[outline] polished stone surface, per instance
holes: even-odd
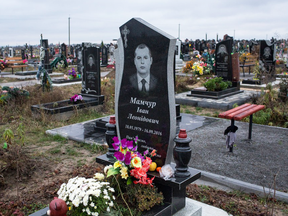
[[[100,68],[100,49],[94,45],[90,43],[82,43],[82,62],[84,67],[81,76],[82,74],[82,88],[81,93],[82,95],[93,96],[101,95],[101,89]]]
[[[185,105],[189,105],[197,107],[211,108],[215,109],[228,110],[232,108],[234,104],[241,105],[251,100],[251,97],[260,94],[260,92],[252,91],[246,91],[246,90],[241,93],[223,98],[219,99],[215,99],[205,98],[186,96],[191,93],[189,92],[185,92],[175,95],[176,103]]]
[[[216,47],[215,56],[215,72],[218,77],[222,77],[224,81],[225,80],[232,81],[232,59],[231,55],[232,51],[233,40],[229,39],[231,40],[220,41],[222,42],[217,43]]]
[[[105,130],[103,130],[103,126],[109,121],[110,116],[106,116],[108,117],[101,118],[94,120],[89,121],[70,125],[46,131],[45,133],[54,135],[58,134],[69,139],[84,143],[91,144],[106,144],[105,134]],[[212,118],[206,118],[202,116],[199,116],[181,113],[181,121],[177,121],[177,123],[181,129],[186,129],[186,131],[191,131],[195,129],[209,124],[216,120]],[[97,121],[99,122],[98,126],[99,128],[95,127]]]
[[[119,40],[116,57],[116,79],[115,102],[117,130],[118,135],[122,138],[132,139],[138,136],[138,149],[141,153],[147,149],[157,149],[156,161],[160,166],[171,161],[172,155],[173,139],[175,135],[176,116],[174,92],[174,59],[176,38],[171,36],[139,18],[133,18],[120,27],[121,40]]]

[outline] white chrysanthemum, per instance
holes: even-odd
[[[106,196],[105,194],[104,199],[110,200],[110,198],[107,194]]]
[[[92,201],[90,204],[91,207],[94,207],[95,205]]]
[[[86,206],[88,205],[88,201],[89,197],[88,195],[85,195],[83,199],[83,205]]]
[[[101,193],[101,190],[97,189],[98,190],[95,190],[93,194],[97,197],[99,197]]]
[[[108,191],[105,189],[104,188],[103,193],[104,195],[108,195]]]
[[[110,207],[113,207],[114,205],[113,201],[112,200],[109,204]]]
[[[109,189],[108,190],[112,192],[115,192],[114,188],[109,187]]]
[[[91,215],[91,212],[89,208],[87,206],[86,211],[88,215]]]
[[[76,207],[78,207],[80,203],[80,200],[76,198],[77,199],[72,200],[72,204]]]

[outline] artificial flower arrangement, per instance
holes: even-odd
[[[4,70],[7,66],[7,64],[5,60],[0,59],[0,70]]]
[[[158,192],[156,187],[152,185],[154,177],[148,179],[147,173],[152,162],[151,156],[152,157],[156,155],[156,150],[151,151],[153,152],[146,151],[142,154],[137,151],[137,142],[138,138],[136,137],[134,141],[129,141],[125,138],[120,141],[115,136],[113,139],[113,146],[116,151],[114,155],[116,160],[115,163],[104,168],[104,174],[100,173],[96,173],[93,178],[76,177],[69,180],[67,184],[63,183],[57,193],[58,194],[58,198],[64,200],[68,206],[67,216],[72,215],[79,215],[83,216],[94,215],[139,215],[141,212],[149,210],[156,205],[163,204],[164,199],[163,194]]]
[[[152,157],[156,155],[156,149],[149,153],[149,150],[144,151],[143,154],[137,151],[138,143],[138,137],[135,138],[134,142],[126,139],[122,139],[120,143],[118,137],[113,138],[114,144],[113,142],[113,147],[116,151],[114,154],[116,161],[113,166],[109,169],[107,173],[107,177],[114,175],[121,174],[121,178],[126,180],[128,185],[132,183],[132,179],[134,179],[133,183],[138,184],[149,185],[153,187],[152,183],[155,177],[151,178],[151,179],[147,177],[147,173],[152,162],[151,156]],[[135,141],[135,147],[133,143],[134,143]]]
[[[23,101],[22,100],[22,98],[28,98],[29,96],[29,92],[25,90],[24,90],[14,87],[3,86],[2,89],[0,87],[0,105],[4,105],[5,104],[9,101],[14,99],[16,103],[19,98],[19,102]]]
[[[116,160],[113,165],[108,166],[104,168],[104,173],[107,173],[107,179],[115,189],[116,197],[122,197],[122,203],[125,202],[125,205],[119,206],[122,212],[125,209],[129,209],[128,215],[137,215],[139,211],[141,212],[145,211],[150,210],[153,206],[163,204],[164,198],[162,192],[158,192],[158,188],[153,185],[153,181],[155,177],[150,178],[146,175],[148,171],[152,162],[151,156],[152,157],[156,156],[156,150],[151,151],[147,150],[142,153],[137,151],[138,145],[138,137],[131,141],[123,138],[120,142],[117,136],[113,138],[114,143],[112,144],[115,151],[114,156]]]
[[[67,71],[69,72],[68,75],[68,80],[76,79],[77,78],[81,78],[81,75],[76,73],[75,69],[73,67],[72,70]]]
[[[114,205],[115,196],[113,194],[115,191],[113,187],[111,187],[109,182],[102,181],[102,176],[104,179],[104,174],[95,174],[95,177],[93,178],[76,177],[69,180],[67,184],[63,183],[57,193],[59,198],[65,201],[67,205],[69,210],[67,215],[79,215],[84,216],[88,215],[97,216],[102,214],[100,213],[109,213],[113,209]]]
[[[83,102],[83,97],[80,95],[76,94],[70,98],[70,102],[76,103]]]

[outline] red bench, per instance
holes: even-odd
[[[264,105],[248,104],[244,104],[240,106],[227,111],[219,114],[218,117],[220,118],[231,119],[231,126],[233,129],[234,125],[234,121],[237,120],[239,121],[248,116],[250,116],[249,127],[249,132],[248,139],[251,139],[252,131],[252,124],[253,114],[259,111],[264,109],[265,107]]]

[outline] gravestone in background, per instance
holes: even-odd
[[[195,42],[195,49],[200,52],[201,46],[201,42],[198,38]]]
[[[232,81],[232,59],[231,55],[232,51],[233,39],[228,39],[230,40],[225,40],[220,42],[216,44],[215,57],[215,72],[218,77],[222,77],[224,81]]]
[[[14,52],[13,48],[9,48],[9,57],[14,57]]]
[[[74,58],[74,47],[72,46],[70,46],[70,56],[71,54]]]
[[[78,43],[75,47],[75,51],[76,57],[77,61],[76,59],[77,68],[77,72],[81,74],[82,78],[83,76],[83,72],[81,68],[82,68],[82,46],[79,44]]]
[[[102,61],[101,66],[105,67],[106,66],[108,65],[108,50],[106,46],[104,44],[101,48]]]
[[[50,65],[49,58],[49,52],[48,39],[42,39],[42,46],[45,50],[44,64],[44,68],[48,73],[52,73],[52,69]],[[41,44],[41,39],[40,42]]]
[[[101,86],[100,69],[100,49],[95,45],[90,44],[92,43],[82,43],[82,67],[83,65],[82,72],[82,86],[81,95],[84,95],[92,97],[97,97],[101,95],[101,91],[100,84]]]
[[[166,163],[170,163],[172,155],[173,142],[176,132],[176,116],[174,90],[173,69],[176,39],[153,26],[140,18],[133,18],[120,27],[120,31],[121,37],[118,41],[118,47],[115,52],[116,56],[116,64],[115,105],[117,132],[121,139],[126,138],[130,140],[138,136],[138,149],[141,153],[146,150],[157,149],[157,156],[153,159],[160,167]],[[150,67],[150,80],[149,91],[145,91],[139,88],[141,81],[138,82],[136,66],[145,70]],[[137,47],[137,56],[135,59],[134,54]],[[139,63],[145,60],[146,64]]]
[[[21,56],[24,61],[25,58],[25,50],[23,49],[21,49]]]
[[[66,59],[67,57],[67,53],[68,55],[67,50],[67,45],[64,43],[62,43],[61,46],[61,53],[64,57],[65,56]]]
[[[175,69],[176,71],[180,71],[184,66],[183,60],[180,58],[181,50],[181,41],[177,40],[176,42],[175,55]]]
[[[269,82],[277,80],[276,79],[275,72],[275,68],[276,58],[275,60],[276,54],[276,45],[271,43],[267,40],[261,40],[260,43],[259,65],[261,68],[261,64],[264,68],[262,69],[264,70],[265,82]]]

